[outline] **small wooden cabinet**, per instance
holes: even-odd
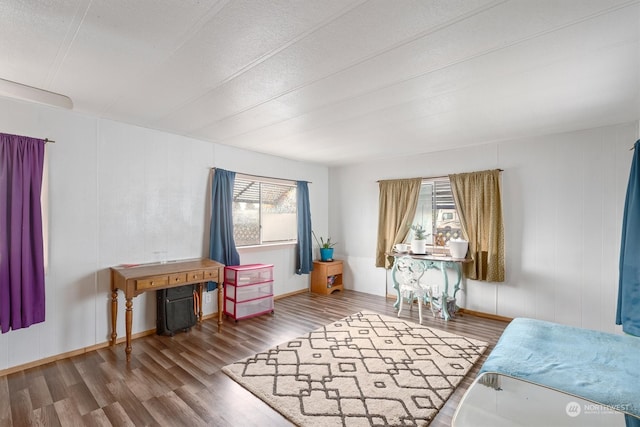
[[[315,293],[324,294],[330,294],[336,291],[343,291],[343,262],[340,260],[327,261],[329,262],[318,261],[314,261],[313,271],[311,277],[311,291]]]

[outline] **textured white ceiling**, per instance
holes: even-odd
[[[494,141],[601,126],[640,119],[640,0],[527,0],[515,1],[457,0],[1,0],[0,5],[0,77],[70,96],[76,110],[107,118],[279,156],[334,165],[462,147]]]

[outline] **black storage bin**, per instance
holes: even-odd
[[[163,289],[157,291],[157,334],[173,336],[176,332],[187,331],[196,324],[196,316],[194,302],[194,294],[197,290],[197,285],[185,285],[185,286]]]

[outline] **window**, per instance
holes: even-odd
[[[234,230],[234,238],[237,246],[244,246],[293,242],[297,242],[297,223],[296,184],[290,181],[283,181],[237,174],[234,183],[233,206],[232,210]]]
[[[439,178],[437,179],[425,179],[422,183],[416,213],[413,224],[420,224],[427,230],[432,230],[427,239],[427,244],[434,244],[433,236],[439,236],[441,245],[453,238],[462,238],[461,228],[451,189],[451,186],[448,178]]]

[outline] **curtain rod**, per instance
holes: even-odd
[[[48,143],[54,143],[57,142],[48,138],[43,139],[27,136],[25,137],[36,139],[42,140],[45,144]],[[13,134],[5,134],[7,135],[14,136],[23,137],[25,136]],[[0,80],[2,80],[1,78]]]
[[[258,178],[275,180],[284,181],[291,181],[295,182],[298,180],[279,178],[250,174],[239,172],[235,172],[238,174],[250,177]],[[308,182],[306,183],[312,184],[312,182],[311,181],[307,181],[301,180],[304,182]],[[211,167],[212,171],[216,169],[216,167]]]
[[[438,176],[424,177],[420,177],[420,179],[425,180],[431,180],[448,178],[450,176],[446,175],[444,176]],[[500,172],[503,172],[503,169],[496,169]],[[381,182],[381,180],[377,180],[376,182]],[[400,178],[398,179],[402,179],[404,178]]]

